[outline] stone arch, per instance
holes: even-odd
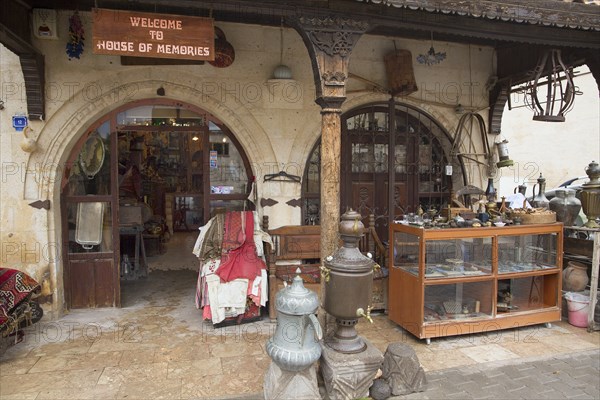
[[[239,102],[228,104],[221,102],[217,98],[183,82],[194,82],[194,77],[176,76],[179,82],[166,79],[143,79],[143,73],[133,71],[128,74],[119,74],[122,84],[93,99],[87,98],[83,90],[77,93],[56,112],[50,118],[39,135],[38,140],[39,151],[32,154],[27,163],[28,170],[40,166],[60,172],[60,167],[66,160],[75,144],[89,125],[116,108],[136,100],[156,97],[156,88],[163,87],[169,99],[192,104],[209,112],[229,127],[249,156],[252,167],[258,166],[258,160],[269,161],[277,159],[266,133],[247,108]],[[25,179],[24,199],[52,198],[58,200],[57,190],[61,175],[49,176],[40,183],[28,174]],[[110,87],[112,83],[108,77],[103,80],[93,82],[101,87]]]
[[[462,187],[466,182],[465,165],[459,160],[454,160],[451,154],[454,132],[450,127],[457,125],[459,119],[454,112],[449,112],[445,113],[442,107],[436,107],[409,97],[400,97],[396,99],[396,107],[408,107],[421,114],[436,125],[439,129],[435,135],[439,138],[439,143],[444,153],[457,172],[453,174],[452,181],[453,187]],[[355,110],[359,110],[374,105],[383,105],[388,104],[390,98],[388,94],[377,92],[373,92],[355,96],[349,99],[342,104],[342,120],[344,120],[343,116]],[[303,175],[305,179],[308,165],[318,147],[318,142],[321,132],[317,132],[307,141],[309,148],[304,162]],[[303,218],[305,219],[306,215],[305,204],[308,197],[304,184],[302,187],[301,194],[303,201]],[[313,192],[311,197],[314,198]]]
[[[156,89],[162,86],[165,90],[168,99],[190,104],[207,111],[224,123],[234,134],[250,159],[251,168],[260,168],[259,161],[266,162],[277,159],[264,130],[244,105],[239,102],[223,103],[216,97],[202,92],[190,85],[196,78],[182,75],[153,78],[151,71],[145,74],[143,69],[119,74],[117,78],[122,84],[114,86],[115,77],[106,76],[101,80],[95,81],[91,84],[112,88],[94,99],[87,98],[84,91],[77,92],[47,119],[37,138],[38,151],[32,153],[26,162],[26,169],[33,172],[25,174],[22,195],[24,200],[50,199],[51,207],[44,222],[48,243],[62,244],[61,212],[60,201],[63,166],[79,139],[92,124],[113,110],[134,101],[156,97]],[[55,300],[51,308],[60,316],[64,309],[63,261],[60,255],[49,261],[49,269]]]

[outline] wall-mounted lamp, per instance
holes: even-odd
[[[157,89],[156,94],[159,96],[165,96],[165,90],[162,86]]]
[[[199,139],[199,137],[197,133],[194,133],[192,137],[193,142],[194,141],[198,141]]]

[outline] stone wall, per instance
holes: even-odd
[[[132,101],[157,97],[156,90],[163,86],[167,98],[195,105],[214,115],[231,129],[249,158],[257,183],[258,197],[278,199],[278,204],[260,211],[269,216],[271,227],[300,223],[300,208],[287,206],[285,202],[301,196],[301,185],[275,182],[262,183],[262,175],[284,169],[293,174],[301,176],[308,156],[320,134],[320,109],[315,103],[315,91],[309,55],[299,35],[293,29],[285,29],[283,60],[293,71],[293,80],[272,80],[272,72],[280,62],[280,28],[216,22],[236,51],[235,62],[228,68],[216,68],[208,64],[179,66],[121,66],[119,57],[91,54],[91,13],[80,12],[86,33],[86,47],[80,59],[69,60],[65,52],[69,12],[58,12],[58,40],[34,39],[34,44],[46,57],[46,117],[44,121],[30,121],[30,134],[37,142],[38,150],[30,154],[21,150],[20,145],[23,135],[12,128],[10,116],[27,111],[24,85],[18,57],[2,46],[0,50],[1,97],[6,107],[0,113],[0,160],[2,164],[0,208],[1,265],[24,270],[43,283],[45,294],[51,296],[52,311],[62,312],[64,299],[62,279],[60,193],[62,167],[76,142],[90,125],[109,112]],[[493,48],[434,42],[436,50],[446,52],[448,58],[438,65],[426,66],[413,62],[418,91],[397,101],[417,107],[429,114],[453,134],[460,116],[454,112],[458,102],[468,110],[480,110],[486,118],[488,99],[485,83],[493,70]],[[396,47],[411,50],[413,57],[428,51],[431,42],[407,40],[366,35],[359,40],[350,60],[350,72],[357,77],[347,79],[348,98],[343,107],[344,111],[375,101],[388,101],[387,82],[383,56]],[[474,164],[468,173],[469,183],[483,187],[482,167]],[[32,208],[28,204],[37,200],[51,200],[50,211]],[[480,146],[478,136],[474,135],[474,146]]]

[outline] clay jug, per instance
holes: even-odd
[[[586,265],[569,260],[567,268],[564,269],[563,274],[563,290],[568,291],[572,291],[576,292],[585,290],[589,280],[587,273],[587,269]]]
[[[569,189],[556,189],[556,196],[549,203],[549,209],[557,213],[556,214],[557,221],[562,222],[566,226],[573,226],[580,211],[582,206],[581,201],[575,197],[575,190]]]

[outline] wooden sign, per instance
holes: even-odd
[[[94,8],[93,13],[93,33],[92,37],[93,53],[100,54],[142,57],[214,61],[214,26],[212,18],[196,17],[104,9]]]

